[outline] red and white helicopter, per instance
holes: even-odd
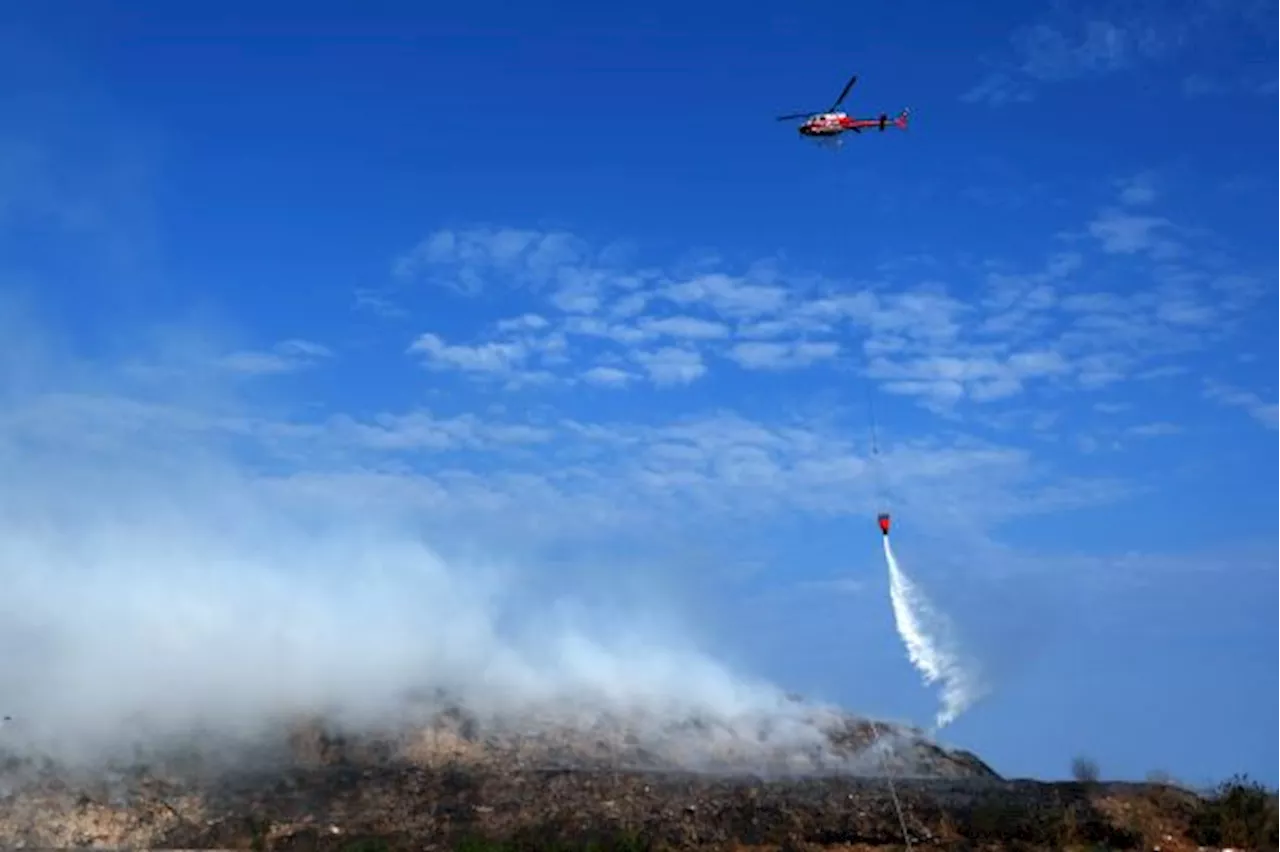
[[[855,73],[849,80],[834,103],[825,111],[817,113],[808,112],[791,114],[777,117],[778,121],[805,119],[797,131],[803,136],[825,141],[830,140],[838,145],[842,142],[841,135],[848,131],[860,133],[865,129],[877,129],[882,132],[891,126],[904,130],[908,127],[909,110],[905,108],[895,117],[891,118],[888,114],[883,113],[877,118],[855,118],[837,109],[859,78]]]

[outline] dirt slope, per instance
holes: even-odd
[[[168,759],[111,771],[76,772],[28,759],[9,758],[0,777],[0,845],[203,848],[345,849],[376,838],[380,848],[449,849],[476,837],[508,841],[508,848],[545,849],[552,843],[598,841],[606,848],[732,849],[860,849],[901,847],[904,837],[886,778],[873,775],[874,765],[889,766],[915,848],[1059,848],[1098,842],[1116,848],[1194,849],[1181,839],[1197,799],[1167,788],[1061,785],[1003,780],[974,756],[942,749],[905,730],[879,731],[864,720],[848,719],[827,729],[830,752],[851,758],[843,771],[795,775],[773,766],[765,775],[741,771],[678,771],[629,741],[624,731],[542,731],[523,735],[482,731],[463,714],[453,712],[424,727],[385,737],[342,737],[315,723],[293,728],[284,754],[261,754],[253,768],[216,768],[208,758]],[[887,764],[875,753],[877,741],[895,749]]]

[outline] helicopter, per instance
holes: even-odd
[[[904,130],[908,128],[909,109],[905,108],[895,117],[891,117],[886,113],[881,113],[878,118],[855,118],[838,109],[859,78],[855,73],[849,80],[834,103],[825,111],[815,113],[811,112],[795,113],[777,117],[776,121],[787,121],[799,119],[805,119],[797,130],[802,136],[824,140],[831,140],[838,144],[842,141],[841,136],[846,132],[860,133],[865,129],[877,129],[882,132],[891,126]]]

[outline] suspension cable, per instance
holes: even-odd
[[[903,807],[897,793],[893,775],[893,768],[885,751],[882,763],[884,767],[887,784],[903,837],[906,849],[911,852],[913,846],[907,826]],[[880,747],[882,741],[878,725],[875,720],[870,720],[876,747]]]
[[[867,403],[870,438],[870,462],[873,481],[872,485],[877,508],[882,511],[889,511],[879,448],[879,439],[874,405],[875,391],[874,386],[869,386],[867,392]],[[913,846],[905,818],[905,813],[900,799],[897,793],[892,763],[889,759],[888,750],[883,750],[882,755],[882,763],[888,788],[902,834],[907,852],[911,852]],[[881,748],[883,743],[879,725],[875,720],[870,720],[875,747]]]

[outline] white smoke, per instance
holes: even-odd
[[[583,726],[606,717],[623,720],[650,747],[693,766],[704,756],[688,748],[662,748],[667,728],[694,720],[725,731],[750,761],[752,743],[797,750],[821,747],[830,714],[788,701],[778,688],[732,671],[700,651],[658,612],[614,611],[603,618],[588,600],[572,607],[523,595],[519,568],[447,561],[410,530],[367,513],[301,508],[282,483],[245,475],[210,475],[196,459],[168,485],[146,474],[114,475],[106,466],[71,471],[47,458],[22,460],[0,450],[0,457],[11,464],[0,481],[0,708],[17,720],[28,741],[65,759],[118,756],[141,738],[154,745],[198,730],[223,738],[250,738],[293,716],[319,714],[355,727],[389,725],[410,696],[441,692],[482,719],[544,719],[548,725]]]
[[[791,702],[778,687],[732,670],[699,649],[655,591],[607,609],[588,594],[547,594],[545,580],[556,568],[535,560],[446,557],[450,549],[484,553],[476,539],[495,532],[487,523],[427,542],[422,530],[462,527],[446,490],[404,469],[363,469],[358,461],[315,459],[293,445],[289,454],[261,452],[263,443],[305,428],[262,418],[259,410],[216,387],[205,392],[180,374],[134,389],[148,371],[118,372],[71,362],[41,348],[24,322],[6,323],[15,344],[0,352],[0,640],[0,715],[14,717],[0,736],[0,748],[31,748],[73,762],[126,758],[137,747],[170,745],[198,731],[215,742],[256,740],[296,716],[322,716],[373,731],[398,722],[420,695],[443,695],[482,720],[579,727],[609,721],[631,729],[645,747],[694,768],[721,744],[705,733],[671,734],[691,724],[720,732],[748,765],[785,750],[828,761],[826,728],[836,721],[834,709]],[[387,493],[369,482],[389,481],[439,488],[444,497],[428,505],[388,509]],[[642,585],[612,565],[600,565],[595,577]],[[542,508],[504,505],[513,522]],[[257,438],[257,444],[228,446],[227,434]],[[473,493],[483,486],[478,475],[463,480]]]
[[[911,662],[921,674],[926,685],[942,683],[941,707],[935,719],[935,730],[951,723],[986,692],[976,662],[964,658],[952,635],[952,628],[945,615],[936,610],[916,584],[901,570],[893,553],[889,535],[881,537],[888,567],[890,595],[896,626]]]

